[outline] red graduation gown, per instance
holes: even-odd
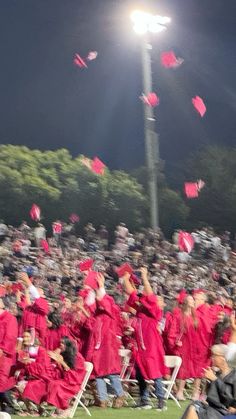
[[[11,368],[15,361],[16,350],[16,346],[18,331],[18,327],[16,318],[10,313],[8,311],[4,311],[0,316],[0,348],[3,352],[3,354],[0,358],[0,392],[4,392],[8,390],[12,387],[11,380],[9,382],[9,377]]]
[[[210,310],[208,305],[202,304],[201,306],[197,307],[196,312],[197,317],[198,321],[198,326],[196,330],[196,345],[195,370],[196,376],[200,379],[204,373],[204,369],[210,365],[211,359],[211,353],[210,349],[213,344],[213,323],[211,320]]]
[[[44,345],[47,350],[53,351],[58,348],[59,348],[61,339],[62,337],[66,336],[70,338],[72,336],[71,335],[70,331],[67,326],[63,325],[56,329],[48,328],[46,333],[45,338]]]
[[[24,330],[31,329],[29,328],[34,328],[36,332],[36,338],[37,336],[40,340],[40,344],[44,344],[45,335],[47,330],[46,317],[49,311],[49,308],[48,303],[46,299],[41,297],[37,299],[36,299],[32,305],[26,307],[26,309],[24,310],[21,322],[21,331],[24,332]]]
[[[54,380],[52,380],[48,383],[46,395],[46,401],[60,409],[68,409],[70,401],[80,390],[82,382],[84,378],[86,372],[84,363],[84,359],[80,353],[77,354],[76,363],[74,369],[70,369],[69,371],[66,371],[61,368],[62,378]]]
[[[180,311],[174,311],[173,318],[171,326],[170,326],[168,338],[169,346],[173,354],[182,357],[182,364],[179,371],[178,378],[181,379],[196,378],[197,376],[195,369],[196,359],[196,340],[197,338],[196,333],[196,329],[193,322],[192,316],[183,316]],[[181,348],[175,344],[179,341],[183,342]]]
[[[94,319],[94,325],[91,333],[88,352],[87,356],[87,360],[93,363],[94,367],[94,373],[95,377],[103,377],[112,374],[120,374],[121,368],[121,360],[119,354],[120,341],[117,337],[118,326],[117,323],[117,310],[113,298],[105,294],[101,301],[97,301],[97,308]]]
[[[144,379],[154,379],[163,377],[166,372],[164,361],[164,351],[162,338],[158,330],[158,322],[161,318],[162,314],[162,310],[157,306],[157,299],[154,294],[148,295],[144,295],[139,299],[136,293],[132,293],[130,297],[128,303],[131,307],[136,305],[137,312],[137,321],[135,325],[135,336],[137,344],[137,351],[135,357],[135,361]],[[135,303],[140,302],[139,307]]]

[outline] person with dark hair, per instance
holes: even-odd
[[[71,334],[69,329],[66,325],[62,324],[62,320],[58,312],[54,311],[50,313],[49,314],[47,318],[47,323],[48,327],[47,332],[45,336],[45,340],[44,344],[46,349],[52,351],[59,347],[61,339],[64,336],[71,337]]]
[[[49,404],[54,406],[59,409],[59,415],[67,417],[68,415],[66,410],[69,406],[70,400],[78,393],[85,374],[85,366],[83,357],[78,353],[75,345],[67,336],[61,338],[60,346],[54,351],[46,351],[43,347],[38,347],[38,352],[33,363],[29,355],[22,358],[21,362],[24,364],[27,375],[27,382],[23,390],[22,398],[28,404],[30,400],[37,405],[40,412],[40,405],[44,400]],[[24,339],[26,345],[27,338],[27,332],[24,332]],[[18,385],[18,389],[21,385],[21,381]],[[30,341],[27,342],[30,346]]]
[[[47,385],[45,395],[47,403],[57,407],[59,416],[66,417],[68,416],[68,409],[70,401],[79,391],[85,375],[85,362],[83,357],[77,350],[75,344],[67,337],[62,337],[59,348],[55,352],[50,351],[49,355],[56,364],[57,369],[60,371],[61,377],[55,380],[51,380]]]

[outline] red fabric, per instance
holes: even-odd
[[[197,336],[195,327],[191,316],[184,316],[181,311],[176,310],[173,314],[173,320],[169,329],[168,342],[170,348],[173,354],[182,357],[182,364],[179,371],[178,378],[181,379],[195,378],[197,375],[195,370],[196,354],[197,349],[196,346],[196,340]],[[177,346],[177,342],[182,342],[182,347]]]
[[[77,52],[74,57],[74,64],[77,66],[81,68],[87,68],[87,66],[84,60]]]
[[[39,221],[41,216],[41,212],[40,207],[39,207],[35,204],[33,204],[30,211],[30,215],[31,219],[35,221]]]
[[[44,298],[37,298],[33,304],[29,306],[24,310],[21,322],[21,326],[20,328],[22,333],[24,332],[22,331],[32,328],[34,328],[36,332],[37,337],[39,337],[41,345],[42,344],[44,344],[44,340],[47,328],[46,319],[46,317],[49,311],[49,307],[46,299]]]
[[[48,240],[43,239],[42,238],[40,242],[42,249],[43,247],[43,249],[45,253],[49,253],[50,249],[49,250],[49,245],[47,241]]]
[[[184,59],[176,58],[176,57],[173,51],[166,51],[162,53],[161,54],[161,63],[163,67],[168,68],[175,68],[182,64],[183,60]]]
[[[69,218],[69,219],[72,223],[76,223],[79,222],[80,218],[77,214],[73,213],[72,213]]]
[[[168,338],[169,332],[173,318],[173,313],[168,311],[165,316],[165,326],[162,335],[163,343],[165,351],[165,352],[167,355],[171,355],[171,349],[169,346]]]
[[[87,360],[93,363],[94,367],[94,377],[102,377],[111,374],[119,374],[121,370],[121,362],[119,354],[120,341],[117,337],[117,312],[115,303],[112,297],[105,295],[101,301],[97,301],[98,308],[97,309],[94,318],[94,325],[91,333],[87,357]]]
[[[184,185],[184,190],[187,197],[188,198],[197,198],[198,196],[198,188],[197,183],[193,183],[187,182]]]
[[[133,270],[131,266],[127,263],[125,263],[120,266],[120,267],[116,269],[116,274],[117,272],[118,277],[123,277],[125,274],[126,273],[132,274]]]
[[[151,107],[155,107],[159,105],[160,101],[159,97],[153,92],[151,92],[146,95],[143,94],[141,97],[142,101],[147,105]]]
[[[0,348],[4,353],[0,358],[0,392],[4,392],[8,390],[12,387],[11,382],[9,382],[10,371],[13,364],[15,360],[16,348],[17,337],[18,331],[18,327],[16,319],[12,314],[5,310],[0,316]]]
[[[45,393],[47,388],[47,384],[53,379],[56,378],[61,377],[61,373],[59,369],[52,363],[50,358],[47,352],[43,347],[39,347],[38,353],[35,361],[27,365],[21,364],[23,370],[24,376],[28,377],[28,381],[23,393],[23,397],[32,401],[37,404],[40,404],[45,397]]]
[[[78,353],[77,356],[75,368],[68,371],[62,371],[62,379],[52,380],[48,383],[46,401],[48,403],[53,405],[60,409],[65,409],[69,407],[69,402],[79,391],[86,372],[84,363],[84,359],[80,353]]]
[[[211,353],[210,349],[213,344],[214,333],[213,335],[214,324],[211,318],[209,306],[205,304],[197,307],[196,311],[198,322],[198,326],[196,330],[196,348],[198,349],[196,353],[196,361],[195,368],[196,376],[200,378],[204,375],[204,369],[210,366],[211,360]]]
[[[92,268],[94,261],[93,259],[87,259],[85,260],[81,262],[80,262],[78,266],[79,266],[80,271],[86,271]]]
[[[135,355],[135,361],[144,379],[154,379],[162,377],[165,375],[166,369],[164,363],[164,351],[162,338],[157,328],[157,325],[162,316],[162,312],[157,304],[157,299],[154,294],[146,296],[142,296],[140,300],[135,292],[130,297],[128,303],[130,306],[137,309],[137,321],[135,325],[135,337],[137,344],[137,351]],[[140,302],[140,306],[136,304]]]
[[[91,169],[95,174],[102,175],[104,174],[105,167],[106,167],[104,163],[97,157],[95,157],[92,162],[91,165]]]
[[[84,285],[88,286],[93,289],[95,290],[98,289],[98,284],[97,279],[99,274],[97,273],[99,272],[91,271],[90,271],[84,280]]]
[[[201,97],[197,96],[194,98],[192,98],[192,103],[194,107],[201,116],[202,118],[206,112],[206,107]]]
[[[69,329],[66,325],[62,325],[57,329],[48,328],[46,334],[45,338],[44,345],[47,350],[51,350],[53,351],[58,348],[59,348],[61,339],[62,337],[66,336],[70,338],[71,336],[70,330]]]
[[[53,233],[56,234],[61,234],[62,230],[62,224],[59,222],[54,222],[52,226],[53,230]]]
[[[180,250],[184,252],[190,253],[193,249],[194,245],[194,240],[191,234],[183,231],[180,231],[178,237],[178,245]]]

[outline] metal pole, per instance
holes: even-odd
[[[145,140],[146,162],[147,169],[148,175],[148,180],[150,200],[150,224],[153,230],[157,231],[159,224],[158,193],[157,178],[157,172],[159,160],[159,142],[158,135],[155,130],[155,117],[154,112],[152,107],[144,104],[144,126]],[[148,36],[144,35],[141,42],[142,46],[142,64],[143,82],[143,86],[144,94],[146,95],[152,91],[152,81],[151,58],[150,52],[151,46],[148,41]]]

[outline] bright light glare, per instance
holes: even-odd
[[[138,23],[148,24],[152,16],[151,14],[138,10],[136,10],[131,13],[131,19],[135,24]]]
[[[133,21],[134,25],[133,30],[138,34],[144,34],[147,32],[158,33],[163,31],[167,28],[164,26],[172,20],[168,17],[156,15],[151,15],[150,13],[144,12],[140,10],[136,10],[132,12],[131,17],[132,22]]]
[[[144,23],[140,22],[136,22],[133,27],[133,28],[136,33],[141,35],[146,33],[148,30],[148,26]]]
[[[167,29],[166,28],[166,27],[155,22],[153,22],[148,25],[148,31],[152,33],[159,33]]]

